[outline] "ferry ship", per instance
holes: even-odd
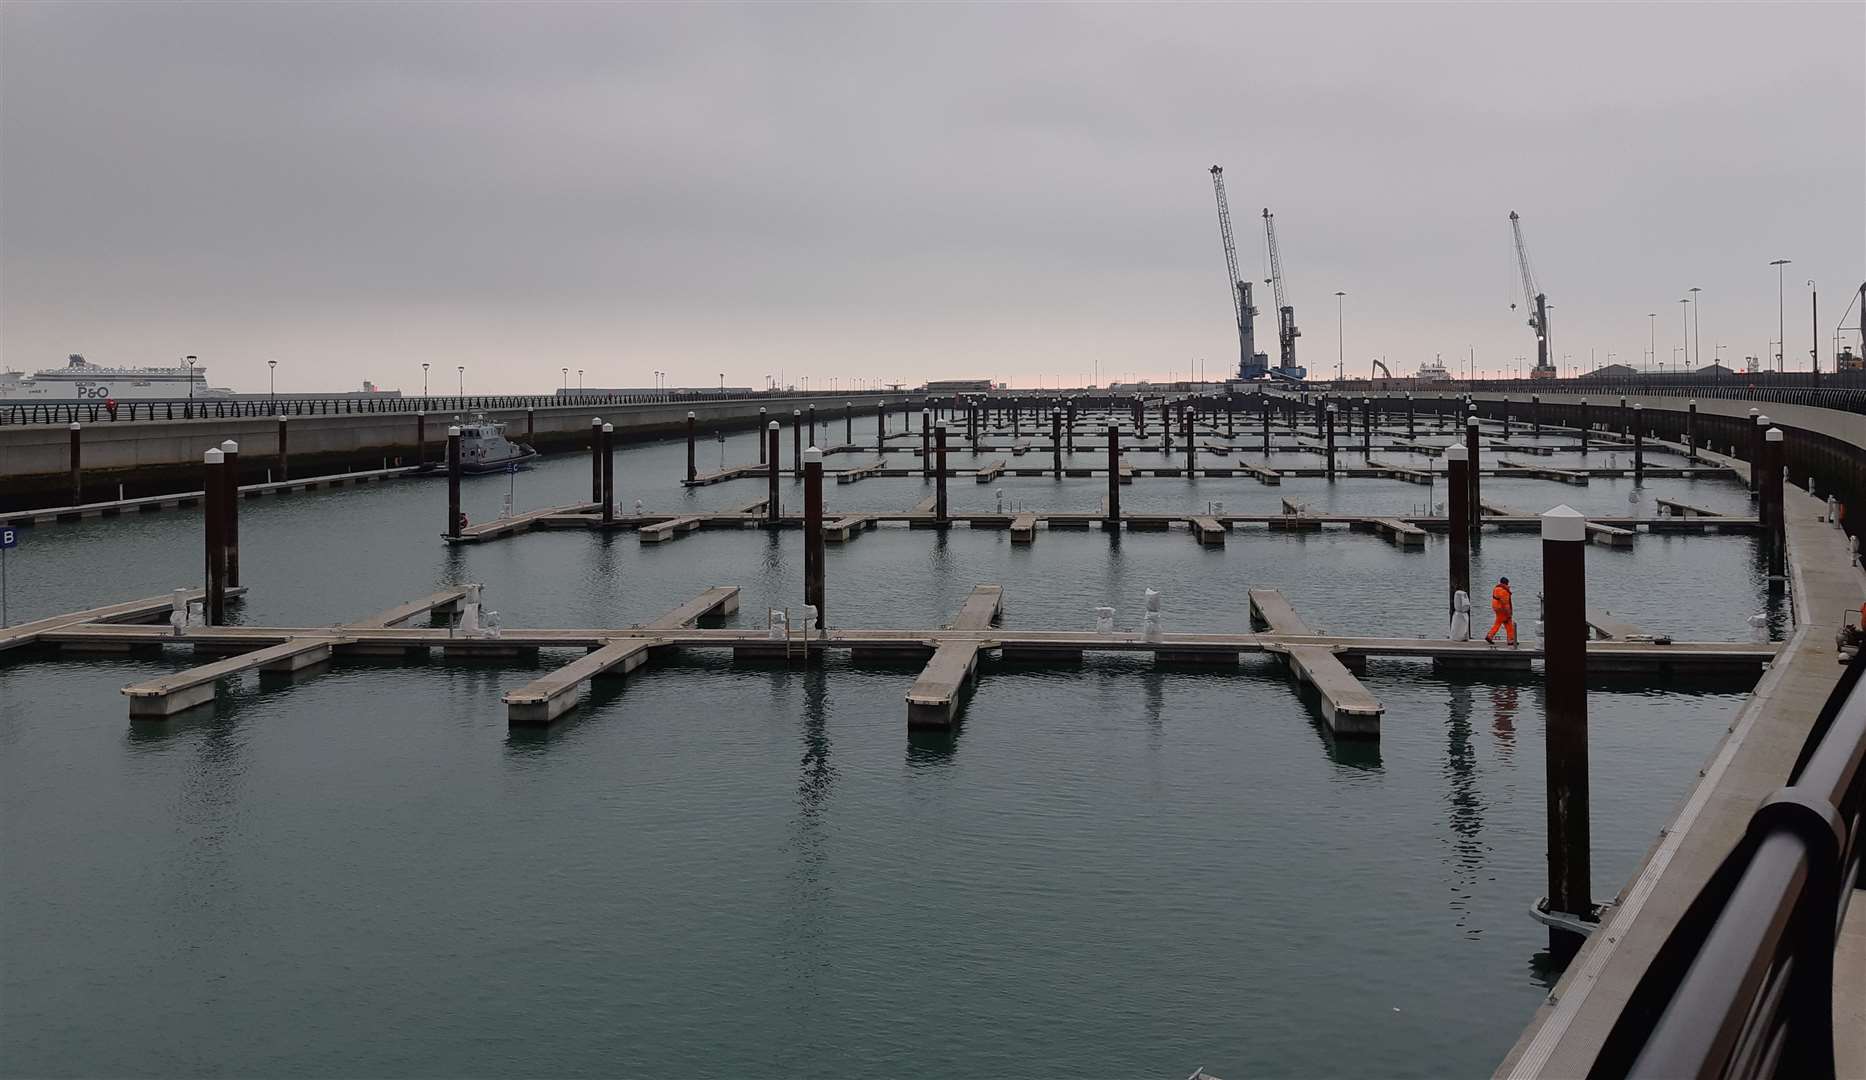
[[[1421,365],[1414,378],[1421,382],[1441,382],[1450,381],[1452,377],[1450,373],[1443,364],[1439,356],[1435,355],[1434,359]]]
[[[207,386],[204,366],[192,366],[118,368],[91,364],[80,354],[70,354],[66,367],[41,370],[29,376],[19,371],[0,371],[0,401],[43,403],[90,402],[198,398],[222,398],[235,396],[230,389]]]

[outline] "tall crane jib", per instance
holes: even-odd
[[[1240,355],[1237,378],[1247,380],[1262,377],[1268,369],[1268,357],[1254,349],[1254,318],[1258,312],[1252,300],[1252,286],[1240,273],[1229,213],[1222,167],[1214,164],[1210,170],[1213,182],[1227,270],[1228,287],[1233,301],[1239,339]]]
[[[1306,373],[1296,365],[1295,340],[1301,334],[1295,324],[1293,306],[1287,299],[1280,257],[1274,229],[1274,215],[1265,207],[1261,213],[1265,224],[1267,251],[1270,268],[1270,279],[1279,316],[1279,370],[1288,376],[1300,379]]]
[[[1527,324],[1536,332],[1537,348],[1537,361],[1530,375],[1537,379],[1555,378],[1558,372],[1549,359],[1552,349],[1547,311],[1547,298],[1537,285],[1526,250],[1518,212],[1510,211],[1509,218],[1522,281],[1524,304],[1534,304]]]

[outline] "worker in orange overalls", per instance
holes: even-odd
[[[1513,596],[1507,577],[1502,577],[1492,593],[1492,606],[1495,619],[1485,638],[1487,644],[1495,644],[1494,638],[1499,629],[1506,629],[1508,644],[1513,647],[1517,645],[1517,632],[1513,617]]]

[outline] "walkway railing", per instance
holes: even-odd
[[[1866,660],[1855,660],[1827,702],[1786,786],[1753,814],[1746,835],[1683,915],[1630,997],[1590,1072],[1590,1078],[1764,1077],[1834,1078],[1833,984],[1836,938],[1861,871],[1863,805],[1866,795],[1866,694],[1858,687]]]
[[[1352,396],[1364,387],[1384,393],[1408,392],[1420,397],[1466,393],[1506,394],[1525,401],[1532,395],[1580,395],[1604,401],[1624,396],[1629,398],[1666,396],[1705,399],[1724,399],[1812,406],[1866,414],[1866,384],[1849,376],[1824,375],[1820,386],[1784,384],[1773,378],[1767,384],[1753,385],[1735,380],[1711,382],[1679,381],[1654,378],[1536,380],[1457,380],[1420,384],[1401,381],[1358,382],[1352,381],[1332,384],[1333,392]]]
[[[170,420],[366,414],[400,414],[588,406],[646,405],[737,400],[758,401],[835,398],[854,400],[884,397],[898,400],[908,396],[898,391],[835,391],[824,392],[780,391],[754,393],[705,391],[664,391],[627,394],[403,397],[377,396],[294,398],[210,398],[122,401],[112,411],[102,402],[68,403],[0,404],[0,425],[89,423]]]

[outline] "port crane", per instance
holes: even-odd
[[[1265,374],[1268,367],[1267,355],[1254,351],[1254,319],[1259,310],[1253,304],[1251,283],[1241,278],[1221,166],[1215,165],[1210,168],[1214,188],[1222,241],[1226,260],[1229,288],[1233,301],[1241,351],[1236,378],[1247,380],[1257,378]]]
[[[1284,376],[1294,379],[1302,379],[1307,372],[1296,365],[1295,340],[1301,334],[1295,324],[1293,306],[1287,302],[1279,251],[1274,230],[1274,216],[1267,207],[1261,212],[1264,221],[1270,277],[1266,281],[1272,285],[1274,298],[1278,313],[1279,349],[1279,370]]]
[[[1557,377],[1557,370],[1549,361],[1551,347],[1547,311],[1547,297],[1537,286],[1526,250],[1518,213],[1512,210],[1509,217],[1522,281],[1524,304],[1533,304],[1534,310],[1529,314],[1528,325],[1536,331],[1537,347],[1537,361],[1530,375],[1534,379],[1549,379]],[[1517,306],[1513,301],[1510,307],[1515,310]]]

